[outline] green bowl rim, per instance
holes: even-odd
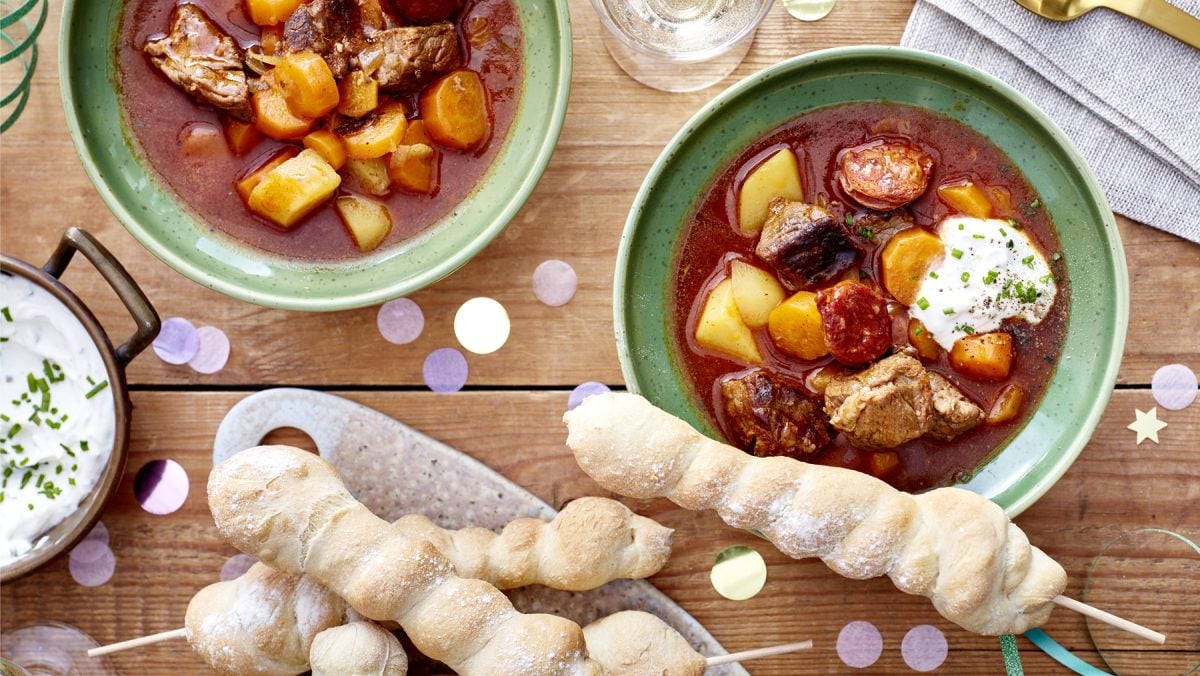
[[[912,61],[947,69],[965,77],[978,80],[1014,101],[1074,159],[1088,191],[1100,208],[1109,237],[1108,246],[1116,272],[1115,286],[1116,304],[1113,348],[1104,366],[1105,390],[1093,402],[1071,443],[1042,476],[1005,510],[1009,518],[1017,516],[1048,491],[1069,468],[1087,444],[1111,398],[1124,350],[1129,316],[1129,278],[1123,247],[1114,217],[1096,177],[1075,146],[1055,122],[1023,94],[997,78],[966,63],[931,52],[896,46],[846,46],[816,51],[794,57],[763,69],[734,84],[719,94],[690,118],[666,145],[645,177],[633,202],[620,239],[614,274],[613,300],[616,346],[623,376],[629,390],[636,393],[640,389],[628,341],[624,317],[627,309],[625,301],[627,274],[635,231],[642,217],[649,193],[680,146],[687,142],[705,120],[730,101],[778,75],[827,61],[868,58]]]
[[[573,63],[572,34],[567,0],[551,0],[555,8],[560,59],[557,76],[557,90],[550,116],[549,132],[542,140],[528,174],[490,224],[478,232],[469,244],[421,273],[371,291],[348,295],[336,295],[315,298],[246,289],[241,284],[222,279],[182,258],[148,232],[114,195],[90,158],[75,110],[75,102],[69,65],[71,61],[70,31],[76,4],[85,0],[64,0],[58,38],[60,96],[73,145],[87,175],[108,208],[140,244],[177,272],[204,286],[236,299],[263,306],[281,309],[319,312],[344,310],[370,306],[410,294],[437,282],[455,272],[490,244],[509,224],[526,202],[543,175],[559,139],[564,122],[571,86]]]

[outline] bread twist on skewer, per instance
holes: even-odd
[[[310,648],[309,660],[313,676],[406,676],[408,668],[408,658],[398,639],[384,628],[372,622],[357,621],[327,629],[316,635]]]
[[[618,393],[593,396],[564,416],[569,430],[568,443],[582,469],[607,490],[635,498],[664,497],[689,510],[715,509],[727,525],[758,530],[792,558],[817,557],[837,573],[855,580],[888,575],[901,591],[928,597],[943,616],[968,630],[987,635],[1020,633],[1044,623],[1052,611],[1052,601],[1066,585],[1063,567],[1033,546],[997,505],[978,495],[959,488],[942,488],[915,496],[898,491],[878,479],[847,469],[808,464],[784,457],[759,458],[705,437],[687,424],[635,394]]]
[[[428,541],[453,564],[458,576],[484,580],[501,589],[509,589],[536,584],[567,591],[582,591],[596,588],[616,579],[643,579],[658,572],[670,556],[672,530],[636,514],[620,503],[606,498],[585,497],[569,502],[551,522],[530,518],[517,519],[505,526],[499,534],[483,528],[444,530],[422,515],[408,515],[394,522],[394,528],[408,538]]]
[[[429,541],[451,561],[460,577],[483,579],[502,589],[534,584],[574,591],[596,588],[616,579],[641,579],[659,571],[669,556],[672,531],[612,500],[592,497],[569,502],[551,522],[528,518],[513,520],[498,534],[480,527],[445,531],[423,516],[409,515],[395,521],[392,529],[408,538]],[[241,578],[213,584],[197,593],[189,605],[186,622],[189,642],[210,666],[222,673],[298,674],[309,669],[311,656],[318,646],[314,638],[357,616],[341,598],[305,577],[277,572],[257,562]],[[380,639],[378,632],[366,632],[367,624],[344,636]],[[340,651],[335,658],[344,662],[359,654]],[[384,661],[362,662],[380,669],[387,665],[385,652]],[[400,650],[400,645],[376,642],[380,648]],[[328,665],[334,665],[335,652],[326,652]],[[308,614],[306,623],[299,620],[302,610]],[[342,645],[326,639],[324,646]]]
[[[611,641],[596,639],[596,652],[589,656],[583,630],[571,621],[548,615],[519,613],[499,590],[484,581],[459,578],[448,560],[429,542],[406,539],[349,495],[333,468],[312,453],[284,446],[263,446],[244,451],[219,464],[209,477],[208,498],[217,528],[232,545],[287,573],[308,575],[342,597],[358,612],[369,619],[398,622],[421,652],[463,674],[626,674],[627,653],[613,651]],[[644,624],[666,628],[653,635],[674,639],[672,647],[656,643],[643,652],[636,668],[663,674],[701,674],[706,661],[688,647],[687,660],[681,661],[678,645],[687,643],[658,619],[643,613],[634,613]],[[639,626],[629,640],[642,640],[651,633]]]

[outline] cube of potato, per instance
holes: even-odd
[[[803,193],[797,158],[790,149],[784,148],[771,155],[768,159],[749,173],[744,180],[738,194],[738,228],[745,235],[752,236],[760,232],[767,217],[769,204],[775,197],[781,197],[791,201],[803,201]]]
[[[762,362],[762,357],[750,328],[743,321],[733,298],[731,280],[725,279],[714,288],[707,298],[695,331],[695,339],[703,347],[749,364],[758,364]]]
[[[295,116],[313,119],[319,118],[327,114],[337,107],[340,97],[337,83],[329,66],[321,56],[313,52],[303,51],[289,53],[280,59],[273,72],[290,110]]]
[[[353,159],[372,159],[381,157],[393,151],[401,142],[407,126],[406,112],[403,105],[396,101],[382,106],[370,117],[351,123],[351,129],[341,134],[349,157]]]
[[[827,355],[829,351],[824,339],[823,322],[816,301],[816,293],[800,291],[790,297],[770,312],[768,320],[768,332],[776,346],[784,352],[804,360],[814,360]]]
[[[338,112],[345,116],[357,118],[368,114],[377,108],[379,104],[379,83],[361,71],[356,71],[340,80],[339,89],[340,100],[337,108]]]
[[[383,196],[389,193],[391,187],[387,161],[381,157],[371,159],[349,159],[345,165],[345,169],[363,191],[376,196]]]
[[[919,295],[919,290],[930,267],[936,265],[944,256],[945,247],[941,239],[935,235],[919,227],[912,227],[897,234],[889,240],[881,255],[882,277],[883,285],[894,298],[905,305],[910,306],[915,303]]]
[[[988,410],[985,420],[988,424],[997,425],[1013,420],[1019,415],[1025,394],[1023,388],[1015,384],[1009,384],[1003,388]]]
[[[731,267],[731,281],[734,300],[743,319],[750,328],[761,328],[767,325],[770,312],[784,300],[786,296],[784,289],[773,274],[741,260],[733,260]]]
[[[971,181],[948,185],[938,186],[938,195],[941,200],[962,214],[982,219],[991,218],[992,205],[983,191]]]
[[[369,198],[351,194],[338,197],[335,201],[335,207],[351,237],[362,252],[372,251],[382,243],[392,229],[392,219],[386,204]]]
[[[932,335],[920,320],[915,318],[909,318],[907,332],[909,342],[917,351],[921,359],[927,361],[936,361],[941,353],[941,348]]]
[[[245,0],[247,11],[252,21],[259,26],[270,26],[281,23],[287,19],[303,2],[303,0]]]
[[[332,197],[341,182],[341,176],[315,151],[306,149],[293,158],[285,161],[269,171],[250,193],[248,205],[253,212],[285,228],[290,228]]]
[[[231,119],[227,119],[224,123],[224,129],[226,140],[231,151],[236,155],[243,155],[257,145],[262,140],[262,134],[254,124]]]
[[[955,370],[974,379],[986,381],[999,381],[1009,376],[1015,354],[1012,336],[1004,331],[964,336],[955,342],[950,352],[949,362]]]

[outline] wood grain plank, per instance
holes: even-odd
[[[621,381],[612,338],[611,285],[618,237],[638,186],[661,148],[696,110],[734,80],[794,54],[849,43],[897,43],[911,5],[908,0],[840,4],[826,20],[808,25],[792,20],[777,6],[761,28],[747,60],[723,84],[695,94],[667,94],[644,87],[624,76],[603,50],[598,23],[586,0],[571,0],[576,66],[568,114],[558,149],[532,198],[501,237],[473,262],[443,282],[414,296],[427,313],[427,331],[416,343],[401,348],[384,342],[374,329],[374,309],[319,315],[267,310],[229,299],[182,278],[139,246],[110,215],[88,181],[70,143],[59,101],[54,29],[41,37],[42,57],[28,108],[19,123],[0,140],[0,202],[3,251],[33,262],[43,261],[66,226],[81,225],[98,235],[134,273],[164,316],[183,316],[225,329],[234,344],[230,366],[216,376],[198,376],[186,368],[166,366],[151,356],[137,360],[130,372],[131,382],[160,385],[202,384],[420,385],[422,358],[436,347],[453,346],[452,317],[459,304],[476,295],[491,295],[506,304],[513,318],[513,334],[508,345],[495,355],[471,357],[471,385],[572,385],[584,380]],[[1119,218],[1133,286],[1132,315],[1120,383],[1145,384],[1160,365],[1178,360],[1200,369],[1200,296],[1181,292],[1200,287],[1200,245]],[[568,260],[580,274],[580,292],[565,308],[547,308],[534,301],[529,282],[533,269],[547,257]],[[119,303],[86,264],[76,264],[65,277],[117,337],[130,332],[131,324]],[[60,14],[60,0],[52,1],[52,16]]]
[[[104,516],[119,563],[115,577],[103,587],[85,589],[72,582],[63,559],[0,590],[0,622],[5,632],[26,624],[56,620],[78,625],[104,643],[177,627],[193,592],[216,579],[222,563],[235,550],[219,541],[204,499],[213,435],[222,416],[244,394],[138,392],[129,466],[121,489]],[[834,647],[838,630],[848,621],[863,619],[877,624],[886,640],[879,667],[890,673],[906,670],[897,646],[910,627],[927,622],[944,630],[951,647],[946,673],[998,673],[1000,656],[996,639],[971,635],[942,620],[924,599],[900,594],[884,579],[857,582],[840,578],[815,561],[792,561],[752,535],[726,528],[712,513],[691,514],[662,501],[630,501],[631,506],[677,530],[673,559],[653,581],[698,618],[731,650],[812,638],[817,645],[811,653],[765,660],[752,666],[755,674],[824,673],[840,668]],[[1133,434],[1125,429],[1132,407],[1147,408],[1151,397],[1146,390],[1118,390],[1091,444],[1064,478],[1018,521],[1032,540],[1065,565],[1072,579],[1067,593],[1079,599],[1088,566],[1103,544],[1125,531],[1150,525],[1177,530],[1200,540],[1200,480],[1185,469],[1196,465],[1195,431],[1200,428],[1200,406],[1162,415],[1170,424],[1161,434],[1161,444],[1133,445]],[[562,444],[566,434],[559,420],[566,403],[566,392],[466,392],[448,397],[418,392],[357,392],[347,396],[404,421],[471,454],[558,507],[577,496],[601,493],[578,469]],[[730,544],[746,544],[763,552],[769,565],[769,585],[757,598],[741,603],[720,599],[710,587],[706,574],[717,551]],[[163,518],[143,512],[132,498],[132,477],[143,463],[155,458],[173,458],[183,464],[191,479],[191,492],[182,510]],[[1153,590],[1153,572],[1121,592],[1109,610],[1152,626],[1164,622],[1163,590]],[[198,667],[197,658],[177,644],[118,655],[115,662],[124,673],[157,673]],[[1070,649],[1099,665],[1080,616],[1059,610],[1045,629]],[[1051,663],[1022,639],[1023,656],[1029,673],[1051,673]],[[1173,636],[1167,648],[1200,660],[1200,636]],[[1138,654],[1147,666],[1178,664],[1178,654],[1145,649]],[[284,434],[272,439],[303,443],[305,439]]]

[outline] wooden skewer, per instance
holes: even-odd
[[[158,633],[90,649],[87,653],[88,657],[94,657],[122,651],[156,643],[186,637],[186,627],[172,630]]]
[[[1164,644],[1166,640],[1165,635],[1086,604],[1064,596],[1058,595],[1052,599],[1053,602],[1063,607],[1108,624],[1160,645]]]
[[[1086,604],[1064,596],[1060,595],[1051,599],[1055,604],[1108,624],[1160,645],[1164,644],[1166,640],[1165,635]],[[707,665],[712,666],[729,663],[747,661],[763,657],[809,649],[813,646],[811,640],[797,643],[761,648],[708,658]],[[90,658],[165,641],[186,637],[186,628],[180,628],[91,649],[87,653]]]
[[[769,656],[810,649],[812,645],[812,640],[807,641],[748,650],[730,654],[707,658],[706,666],[713,666],[730,663],[747,661]]]

